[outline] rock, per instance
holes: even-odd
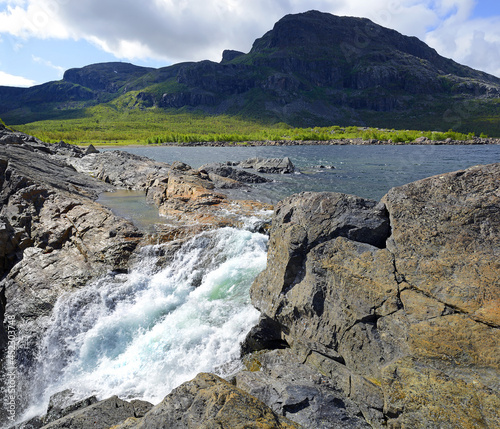
[[[357,369],[368,376],[381,359],[393,359],[392,344],[387,344],[387,350],[374,334],[373,329],[377,315],[389,313],[397,303],[397,285],[387,286],[386,282],[394,281],[392,257],[384,247],[390,232],[389,219],[383,206],[374,201],[337,193],[302,193],[284,200],[276,206],[270,236],[267,268],[257,278],[251,288],[252,303],[266,316],[272,318],[281,326],[282,336],[295,351],[304,355],[304,360],[314,352],[322,355],[328,359]],[[382,419],[380,409],[366,411],[365,418],[370,422]],[[350,285],[346,291],[334,285],[345,283]],[[379,409],[384,402],[380,391]],[[351,263],[350,258],[361,259],[355,263]],[[330,370],[325,366],[321,369],[324,373]],[[364,350],[360,356],[358,349]]]
[[[239,167],[248,169],[252,168],[261,173],[276,174],[289,174],[295,171],[294,165],[288,157],[280,159],[281,158],[252,158],[242,161],[238,165]]]
[[[427,137],[421,136],[423,137],[419,137],[414,140],[414,143],[419,144],[427,144],[429,143],[429,139]]]
[[[150,411],[141,419],[129,419],[113,429],[138,428],[156,428],[163,427],[171,429],[197,428],[208,427],[227,429],[239,428],[272,429],[299,428],[298,425],[277,414],[259,400],[222,379],[212,374],[201,373],[193,380],[185,383],[175,389],[159,404]]]
[[[71,158],[67,160],[78,172],[93,176],[104,182],[120,188],[128,189],[141,190],[145,191],[148,183],[156,178],[167,176],[170,169],[167,164],[151,160],[145,157],[134,155],[124,151],[106,151],[97,153],[90,153],[81,158]]]
[[[210,164],[206,164],[200,167],[198,171],[205,171],[210,174],[214,174],[220,176],[231,179],[235,181],[248,184],[253,183],[264,183],[269,182],[269,180],[261,176],[254,174],[248,172],[240,169],[234,168],[226,164],[220,163],[214,163]]]
[[[451,427],[477,421],[489,428],[500,425],[500,419],[491,408],[500,403],[500,346],[498,340],[500,324],[500,257],[499,234],[500,216],[499,207],[500,163],[437,176],[391,190],[383,199],[390,213],[393,232],[387,247],[395,255],[395,265],[400,283],[401,299],[408,322],[407,330],[409,357],[384,369],[384,387],[387,383],[386,408],[401,416],[396,421],[410,425],[423,419],[433,419],[434,410],[439,410],[442,419],[448,421]],[[418,408],[416,395],[404,388],[404,382],[419,386],[417,391],[431,406],[425,410]],[[475,405],[465,405],[466,398],[474,398]],[[393,370],[400,365],[397,377]]]
[[[35,417],[28,420],[17,425],[11,427],[10,429],[39,429],[43,427],[44,425],[43,421],[41,417]]]
[[[235,376],[236,385],[247,392],[261,400],[273,409],[276,414],[282,415],[299,424],[304,428],[319,429],[340,428],[351,429],[371,428],[361,416],[361,410],[352,400],[348,399],[341,389],[329,378],[302,364],[297,360],[297,356],[289,350],[275,350],[264,354],[258,353],[248,357],[246,361],[249,370],[240,372]]]
[[[179,222],[190,227],[195,226],[202,229],[227,226],[242,226],[244,217],[260,211],[269,210],[271,206],[259,202],[244,200],[232,200],[217,190],[214,182],[204,169],[196,170],[183,163],[174,162],[167,177],[157,179],[147,184],[147,198],[154,202],[159,208],[159,212],[171,221]]]
[[[4,134],[0,136],[0,145],[19,145],[24,144],[24,139],[23,139],[21,134],[19,133],[12,133],[8,132],[10,133],[4,133]]]
[[[85,155],[86,155],[97,153],[101,153],[91,144],[90,144],[85,151]]]
[[[500,164],[480,166],[457,172],[433,177],[398,188],[392,189],[382,200],[389,210],[393,232],[387,246],[395,256],[398,273],[408,285],[407,289],[435,299],[457,312],[467,315],[473,319],[494,326],[500,326],[500,311],[498,313],[500,276],[500,252],[497,226],[500,222],[500,212],[497,208],[500,201]]]
[[[224,50],[222,54],[222,58],[221,63],[231,61],[236,58],[240,56],[245,55],[244,53],[239,51],[233,50]]]
[[[174,170],[185,172],[192,169],[190,166],[185,163],[178,161],[174,161],[171,166],[171,169]]]
[[[134,414],[136,418],[141,418],[145,416],[153,407],[153,404],[150,403],[146,401],[136,399],[131,401],[130,402],[134,408]]]
[[[500,163],[437,176],[391,190],[382,200],[384,205],[340,194],[298,194],[277,205],[272,224],[267,268],[258,276],[251,289],[252,303],[281,327],[281,336],[302,361],[329,377],[342,392],[359,406],[367,422],[374,427],[384,426],[426,428],[457,427],[497,427],[500,422],[495,410],[500,402],[500,360],[498,302],[500,294],[499,232],[500,220]]]
[[[43,429],[53,429],[66,428],[77,429],[98,428],[107,429],[125,420],[130,417],[135,417],[135,410],[132,404],[122,400],[115,396],[106,400],[101,401],[82,409],[73,412],[44,426]]]
[[[241,347],[241,351],[242,355],[246,355],[256,351],[265,350],[274,350],[288,347],[288,344],[281,337],[281,331],[280,326],[277,322],[270,318],[263,315],[259,320],[259,323],[251,329]]]
[[[87,153],[77,146],[63,142],[65,141],[60,141],[54,145],[50,145],[49,149],[51,150],[51,153],[62,155],[64,157],[70,156],[73,157],[78,157],[80,158]],[[39,143],[42,145],[46,145],[45,143],[40,141]]]
[[[73,392],[70,390],[66,390],[53,395],[50,400],[47,412],[44,416],[35,417],[27,421],[15,426],[10,429],[67,428],[77,428],[98,427],[107,428],[112,425],[119,423],[129,418],[141,418],[154,407],[148,402],[140,400],[124,401],[115,396],[102,401],[98,401],[95,396],[75,401]]]
[[[81,400],[75,400],[73,392],[68,389],[51,396],[46,415],[42,417],[43,424],[46,425],[54,421],[62,418],[70,414],[75,411],[88,407],[98,402],[96,397],[92,396]]]

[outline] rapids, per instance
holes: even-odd
[[[128,274],[111,273],[80,290],[61,296],[55,306],[49,328],[44,337],[35,372],[31,379],[30,406],[22,418],[45,413],[50,395],[69,388],[82,398],[95,394],[100,400],[115,394],[125,399],[140,398],[156,404],[174,388],[203,371],[228,376],[239,367],[239,345],[253,325],[258,321],[259,312],[250,305],[249,288],[256,275],[266,267],[267,236],[245,230],[225,228],[202,233],[184,242],[146,246],[137,259],[138,263]]]

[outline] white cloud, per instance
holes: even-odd
[[[440,54],[453,59],[460,63],[466,64],[474,68],[479,69],[500,76],[500,16],[483,19],[456,19],[447,21],[426,36],[425,41],[436,49]]]
[[[59,77],[63,76],[65,70],[64,67],[59,66],[55,65],[50,61],[34,55],[32,55],[32,59],[34,62],[53,69],[57,71],[58,71]]]
[[[7,1],[7,8],[0,13],[0,26],[1,32],[24,38],[35,37],[44,39],[49,38],[56,38],[65,39],[71,37],[72,32],[60,18],[60,10],[68,0],[30,0],[25,2],[17,1]]]
[[[25,87],[29,87],[35,85],[36,83],[35,81],[19,76],[12,75],[4,72],[0,70],[0,86],[8,86]]]
[[[0,33],[7,33],[23,38],[35,37],[39,38],[84,39],[119,58],[128,60],[152,58],[172,62],[208,59],[219,60],[223,49],[249,50],[254,40],[270,30],[276,21],[286,14],[315,9],[336,14],[366,17],[381,25],[395,29],[403,34],[417,36],[438,50],[440,54],[477,68],[498,74],[500,69],[500,17],[478,20],[470,19],[476,0],[348,0],[234,0],[150,0],[144,3],[133,0],[89,0],[81,1],[59,0],[0,0],[6,7],[0,14]]]

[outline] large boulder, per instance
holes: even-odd
[[[239,372],[235,377],[236,385],[270,406],[276,414],[287,417],[305,428],[320,429],[340,428],[347,429],[371,428],[361,415],[360,407],[344,395],[341,388],[330,378],[319,373],[313,369],[300,363],[296,355],[289,350],[275,350],[265,353],[257,353],[245,359],[247,370]]]
[[[272,224],[267,268],[252,285],[251,294],[254,305],[280,326],[281,335],[300,359],[335,381],[347,397],[359,405],[366,420],[373,426],[438,428],[467,427],[498,427],[500,423],[497,410],[500,405],[500,344],[499,340],[500,253],[500,163],[437,176],[391,190],[382,200],[382,205],[349,196],[336,194],[298,194],[278,204]]]

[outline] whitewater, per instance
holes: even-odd
[[[44,337],[35,372],[30,375],[29,409],[24,413],[23,418],[45,413],[50,396],[70,388],[79,399],[94,395],[101,399],[116,395],[124,399],[144,399],[155,404],[161,401],[173,388],[203,372],[212,372],[228,377],[240,367],[240,344],[252,326],[257,322],[260,313],[250,305],[249,289],[253,280],[266,266],[267,235],[242,229],[223,228],[199,234],[187,241],[145,246],[136,258],[136,265],[127,274],[111,273],[79,290],[60,297],[54,308],[49,328]]]

